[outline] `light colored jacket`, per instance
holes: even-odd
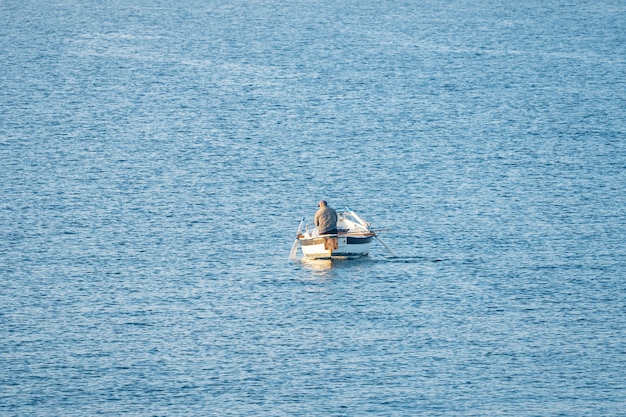
[[[335,210],[330,207],[326,206],[327,207],[320,207],[316,213],[314,219],[314,221],[320,235],[328,232],[337,228],[337,214]]]

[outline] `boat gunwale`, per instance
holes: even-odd
[[[338,234],[333,234],[321,235],[310,237],[306,237],[303,235],[299,235],[298,239],[300,243],[307,246],[319,244],[323,244],[327,238],[346,238],[346,244],[363,244],[368,243],[377,235],[371,231],[370,233],[362,233],[356,234],[352,233]],[[354,242],[348,243],[347,240],[349,239],[363,240],[363,242]]]

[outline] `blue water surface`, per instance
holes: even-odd
[[[623,1],[376,1],[160,1],[1,1],[0,7],[0,416],[253,416],[620,416],[626,409],[626,6]],[[400,257],[392,258],[382,245],[374,246],[369,258],[343,262],[287,260],[300,218],[311,218],[321,197],[337,208],[348,206],[368,220]]]

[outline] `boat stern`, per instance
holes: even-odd
[[[299,238],[302,251],[304,257],[310,259],[339,259],[356,258],[368,255],[372,243],[373,235],[367,236],[352,236],[330,235],[325,235],[316,237],[304,237]]]

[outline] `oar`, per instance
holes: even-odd
[[[349,208],[347,208],[347,209],[354,218],[364,227],[369,230],[369,224],[363,220],[353,211]]]
[[[301,221],[296,234],[296,238],[293,244],[290,252],[289,259],[292,260],[296,259],[296,255],[299,241],[298,238],[302,225],[304,221],[304,217]]]
[[[398,255],[391,248],[391,247],[378,237],[374,231],[374,236],[385,248],[392,256],[393,257],[398,257]],[[367,229],[370,230],[369,228],[369,224],[360,218],[355,212],[348,208],[349,209],[347,209],[358,222]]]
[[[382,244],[385,248],[392,256],[393,257],[398,257],[398,255],[391,249],[392,248],[377,236],[375,235],[376,240]]]

